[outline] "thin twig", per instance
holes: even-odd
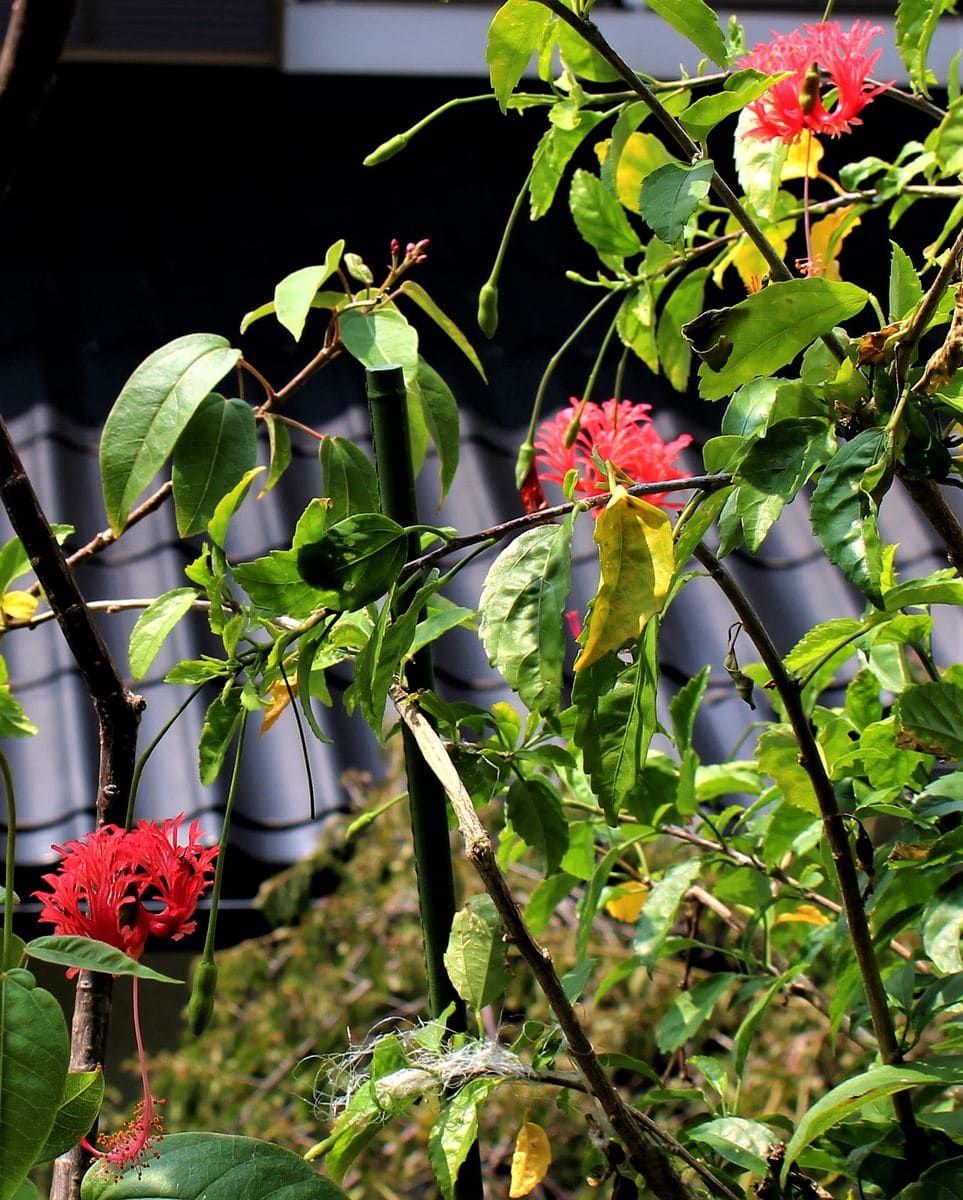
[[[474,805],[438,735],[417,709],[414,699],[396,684],[390,694],[405,727],[409,729],[428,765],[440,781],[452,805],[465,848],[465,856],[475,870],[495,904],[506,933],[530,967],[566,1038],[567,1050],[624,1146],[634,1169],[645,1176],[648,1187],[661,1200],[694,1200],[694,1194],[679,1176],[657,1138],[664,1145],[668,1136],[653,1122],[649,1122],[627,1106],[610,1081],[565,992],[548,952],[532,936],[497,862],[492,841],[476,814]],[[683,1158],[720,1200],[736,1200],[735,1195],[702,1164],[676,1143],[670,1153]]]
[[[425,570],[452,553],[489,541],[496,542],[565,516],[576,507],[591,509],[607,504],[612,494],[607,492],[592,497],[564,503],[510,519],[479,532],[450,539],[442,546],[406,563],[403,575]],[[713,492],[732,483],[732,474],[718,473],[710,475],[692,476],[686,478],[634,484],[626,489],[630,495],[639,496],[686,490]]]
[[[802,704],[799,686],[787,672],[766,628],[755,609],[736,582],[711,551],[702,543],[693,552],[730,602],[769,673],[786,712],[800,751],[799,760],[808,775],[819,806],[858,966],[881,1056],[887,1065],[899,1062],[902,1056],[873,944],[860,889],[857,870],[845,824],[831,780],[825,769],[813,731]],[[925,1141],[921,1138],[908,1092],[900,1092],[893,1095],[894,1109],[908,1149],[925,1160]]]

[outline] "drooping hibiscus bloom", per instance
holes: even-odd
[[[143,820],[129,832],[116,825],[104,825],[79,840],[53,847],[63,856],[57,872],[42,877],[51,890],[33,893],[44,902],[39,920],[53,924],[56,934],[90,937],[109,944],[138,960],[150,935],[178,940],[195,929],[193,915],[201,896],[211,882],[219,846],[203,847],[198,822],[191,823],[185,845],[178,844],[183,815],[160,823]],[[118,1174],[130,1168],[140,1172],[162,1134],[163,1122],[150,1088],[139,1020],[139,979],[132,979],[134,1029],[143,1085],[143,1100],[136,1105],[132,1120],[117,1133],[100,1135],[100,1149],[82,1141],[108,1172]]]
[[[611,399],[601,404],[590,402],[583,404],[574,397],[569,406],[541,423],[536,438],[538,472],[542,479],[562,483],[569,470],[577,469],[579,477],[575,492],[587,496],[594,496],[609,490],[609,481],[605,472],[598,467],[593,456],[593,449],[603,462],[608,461],[638,484],[684,477],[674,464],[679,454],[693,440],[686,433],[666,443],[650,421],[651,405],[623,400]],[[572,422],[580,412],[578,432],[570,447],[565,444]],[[645,496],[646,501],[657,505],[666,503],[666,492]]]
[[[199,826],[195,820],[189,828],[187,844],[177,845],[183,815],[163,821],[161,825],[145,820],[128,832],[116,825],[104,825],[80,840],[53,847],[63,855],[57,872],[42,877],[51,890],[33,893],[44,903],[39,919],[54,925],[56,934],[78,935],[102,940],[138,960],[150,935],[177,940],[193,931],[196,923],[192,918],[200,897],[211,882],[218,846],[205,848],[200,841]],[[147,908],[145,902],[157,902]]]
[[[747,107],[756,122],[747,131],[752,137],[793,143],[806,128],[815,134],[838,136],[861,122],[858,115],[875,96],[890,87],[890,83],[873,85],[867,81],[882,51],[867,53],[871,40],[884,30],[858,19],[847,33],[837,22],[824,22],[782,35],[774,32],[772,42],[758,44],[736,65],[753,68],[768,74],[789,71],[791,75],[775,84]],[[820,89],[820,72],[825,72],[837,94],[831,110],[826,109]]]

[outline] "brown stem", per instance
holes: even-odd
[[[413,698],[398,686],[392,686],[391,695],[397,711],[416,742],[429,768],[436,774],[453,806],[467,857],[497,907],[507,938],[515,945],[533,973],[566,1038],[567,1051],[626,1149],[632,1167],[645,1177],[649,1189],[661,1200],[694,1200],[694,1194],[677,1173],[664,1148],[668,1135],[656,1124],[627,1106],[609,1079],[563,987],[547,950],[534,939],[498,866],[492,841],[477,815],[473,803],[437,733],[420,714]],[[732,1192],[673,1140],[671,1153],[683,1158],[720,1200],[736,1200]]]
[[[405,574],[424,570],[453,553],[482,543],[502,540],[538,525],[548,523],[566,515],[576,506],[589,509],[600,507],[609,501],[611,493],[606,492],[574,503],[568,502],[546,508],[511,519],[475,533],[450,539],[444,544],[407,563],[404,569]],[[713,492],[728,485],[732,480],[732,474],[719,473],[711,475],[694,476],[678,479],[635,484],[625,489],[630,495],[643,496],[666,492],[687,490]]]
[[[121,536],[151,513],[157,510],[172,493],[172,481],[167,481],[150,496],[131,512],[121,531],[116,534],[108,528],[98,533],[90,541],[66,558],[66,565],[70,568],[101,552],[118,540]],[[39,595],[41,588],[39,581],[27,589],[32,595]]]
[[[136,737],[143,700],[126,689],[106,645],[93,622],[4,423],[0,417],[0,498],[50,604],[97,712],[100,737],[100,765],[96,802],[97,824],[122,823],[135,765]],[[91,1070],[103,1062],[109,1013],[112,981],[108,974],[80,972],[72,1021],[71,1070]],[[79,1145],[55,1162],[50,1200],[76,1200],[89,1157]]]
[[[883,1061],[888,1064],[900,1062],[901,1054],[862,899],[857,870],[843,816],[839,808],[832,782],[824,767],[812,727],[803,707],[799,687],[787,672],[766,628],[748,599],[722,564],[703,543],[693,552],[730,602],[770,674],[792,728],[800,751],[799,760],[809,776],[818,804],[877,1041]],[[925,1140],[921,1138],[908,1092],[893,1095],[894,1109],[908,1149],[924,1164],[925,1158]]]
[[[13,0],[0,56],[0,200],[5,197],[11,186],[16,169],[53,85],[55,73],[73,17],[77,0]]]

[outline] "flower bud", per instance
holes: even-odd
[[[191,995],[188,1005],[188,1026],[193,1036],[198,1037],[203,1033],[210,1021],[214,1008],[218,970],[215,960],[202,959],[198,965],[194,976]]]
[[[479,299],[477,319],[480,330],[487,338],[493,338],[498,326],[498,286],[490,279],[482,287],[479,294]]]
[[[380,145],[363,159],[363,166],[375,166],[387,161],[407,146],[410,137],[406,134],[398,134]]]

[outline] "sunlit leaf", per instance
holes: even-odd
[[[151,354],[131,375],[112,408],[103,429],[100,450],[100,464],[106,512],[113,533],[122,530],[133,503],[165,463],[198,407],[239,359],[241,351],[231,348],[226,340],[213,334],[188,334],[169,343]]]
[[[512,92],[522,77],[552,17],[550,10],[527,0],[508,0],[496,12],[489,28],[486,55],[493,90],[503,114]]]
[[[297,1154],[272,1143],[249,1137],[203,1132],[167,1134],[158,1144],[147,1169],[126,1171],[119,1178],[95,1165],[85,1175],[81,1187],[81,1200],[201,1200],[238,1200],[270,1197],[274,1200],[347,1200],[346,1194],[332,1182],[319,1174]]]
[[[599,547],[601,578],[599,588],[592,603],[584,644],[575,664],[575,671],[581,671],[608,653],[639,637],[648,620],[662,609],[675,566],[671,523],[665,511],[629,493],[619,484],[595,524],[594,539]]]
[[[139,680],[145,676],[164,642],[179,622],[191,609],[199,597],[195,588],[176,588],[153,600],[139,617],[131,632],[128,652],[131,674],[134,679]]]
[[[541,1126],[526,1120],[519,1130],[512,1156],[509,1197],[513,1200],[526,1196],[545,1178],[552,1161],[551,1147],[547,1133]]]
[[[444,959],[446,970],[456,991],[477,1011],[496,1000],[504,991],[511,978],[505,963],[505,944],[500,920],[490,897],[485,893],[472,898],[465,907],[455,914]]]
[[[304,267],[288,275],[276,285],[274,300],[274,306],[278,322],[291,333],[296,342],[300,340],[308,312],[319,288],[336,270],[341,260],[345,244],[343,238],[328,248],[323,265]]]
[[[705,312],[683,330],[696,353],[705,359],[699,373],[700,395],[709,400],[721,398],[757,376],[768,376],[791,361],[812,342],[861,310],[868,301],[868,292],[854,285],[816,278],[807,278],[774,283],[730,308]]]

